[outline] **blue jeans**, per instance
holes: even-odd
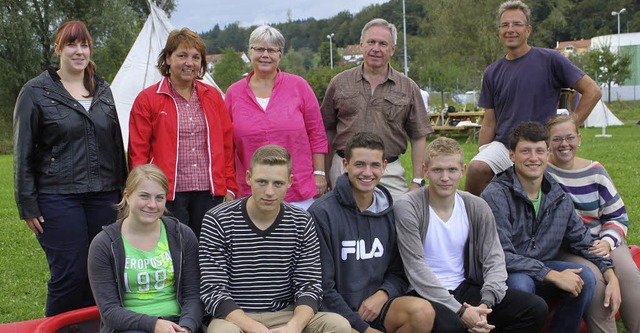
[[[581,324],[582,317],[591,302],[594,293],[596,281],[594,275],[588,267],[576,263],[559,261],[545,261],[544,264],[553,270],[561,272],[566,269],[577,269],[582,268],[580,276],[584,282],[581,292],[577,297],[572,297],[569,293],[557,288],[554,284],[540,282],[536,281],[525,273],[508,273],[507,285],[511,289],[521,290],[540,296],[547,301],[558,299],[555,308],[549,331],[551,333],[579,333]]]
[[[121,197],[119,191],[62,195],[52,194],[39,194],[38,202],[41,213],[45,221],[42,225],[43,231],[37,238],[46,255],[50,271],[45,316],[53,316],[68,311],[95,305],[88,279],[87,266],[88,248],[92,239],[102,230],[102,226],[110,224],[115,221],[117,213],[115,205]]]

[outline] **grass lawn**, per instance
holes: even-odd
[[[46,283],[48,279],[48,269],[45,256],[33,234],[18,217],[13,194],[13,170],[12,155],[0,155],[0,221],[5,229],[0,235],[0,296],[0,323],[19,321],[42,317],[44,313],[44,306],[46,295]],[[583,141],[580,155],[600,161],[609,171],[625,202],[632,225],[629,232],[628,241],[633,244],[640,244],[640,227],[638,223],[640,215],[640,170],[635,164],[640,158],[637,148],[640,137],[640,126],[627,125],[619,127],[611,127],[606,130],[613,138],[595,138],[595,134],[600,133],[601,129],[587,129],[582,131]],[[467,163],[478,149],[475,144],[463,144]],[[406,153],[402,158],[405,167],[409,166],[408,173],[409,177],[411,172]],[[458,137],[459,141],[464,142],[464,137]]]

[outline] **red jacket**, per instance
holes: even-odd
[[[150,163],[154,164],[164,171],[169,181],[169,190],[167,200],[173,200],[175,196],[176,180],[178,160],[178,133],[179,123],[176,104],[169,91],[168,78],[164,77],[161,81],[141,91],[136,98],[130,114],[128,155],[130,171],[137,165]],[[214,189],[214,196],[225,196],[228,191],[238,194],[234,165],[233,128],[225,104],[221,95],[216,89],[198,81],[194,81],[202,107],[204,111],[208,135],[209,159],[210,170],[209,175],[210,188]]]

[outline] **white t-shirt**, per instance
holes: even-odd
[[[429,105],[429,94],[427,91],[420,89],[421,93],[424,104],[427,111],[428,114],[430,112]]]
[[[430,269],[438,278],[442,286],[450,290],[456,289],[460,283],[464,281],[464,268],[465,246],[467,242],[469,233],[469,223],[465,208],[464,203],[460,195],[456,193],[455,198],[455,202],[452,214],[448,221],[442,221],[430,206],[429,225],[423,246],[425,255],[425,260]]]

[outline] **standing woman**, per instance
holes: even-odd
[[[324,155],[328,152],[327,139],[317,99],[308,83],[301,77],[283,72],[278,69],[285,43],[284,37],[277,29],[264,25],[258,27],[251,33],[249,41],[249,54],[254,69],[247,77],[237,82],[228,88],[225,101],[233,122],[237,181],[240,186],[240,195],[245,196],[250,194],[251,190],[244,180],[253,154],[256,149],[267,144],[276,144],[285,148],[291,153],[293,182],[285,197],[286,201],[305,209],[313,203],[314,197],[319,197],[328,190],[325,175]]]
[[[14,112],[14,191],[20,217],[35,234],[46,255],[50,271],[45,315],[50,316],[94,304],[87,276],[87,253],[90,242],[103,226],[112,223],[116,217],[114,206],[119,200],[127,172],[122,137],[114,102],[108,83],[95,75],[96,65],[90,60],[93,49],[92,39],[86,25],[79,21],[69,21],[62,24],[55,33],[54,50],[60,61],[59,69],[50,68],[24,85],[17,99]]]
[[[89,277],[101,316],[101,332],[145,332],[150,333],[197,332],[202,319],[202,305],[199,298],[200,279],[198,265],[198,242],[192,230],[172,217],[163,216],[168,188],[167,178],[157,166],[148,164],[139,166],[132,170],[127,180],[123,199],[118,206],[123,215],[123,219],[106,227],[90,245]]]
[[[576,211],[591,233],[594,240],[591,252],[604,256],[611,256],[619,282],[622,299],[620,311],[623,322],[629,332],[640,332],[640,317],[637,312],[640,307],[640,272],[630,254],[626,241],[626,236],[629,223],[625,206],[607,171],[599,162],[577,157],[581,141],[577,123],[570,115],[558,115],[551,118],[547,123],[550,134],[551,146],[551,154],[547,170],[558,182],[574,203]],[[615,321],[606,318],[613,315],[609,309],[594,301],[587,310],[585,318],[589,332],[617,332]],[[597,279],[596,292],[593,299],[597,299],[606,292],[604,280]],[[576,259],[571,255],[570,260]],[[588,266],[596,270],[595,266]]]
[[[165,46],[158,58],[158,68],[164,77],[161,81],[143,90],[134,101],[130,116],[129,147],[128,151],[130,168],[149,163],[157,165],[168,176],[169,186],[167,201],[167,209],[183,223],[189,225],[198,238],[203,217],[208,210],[227,199],[232,200],[237,192],[237,187],[233,162],[233,131],[228,113],[221,95],[215,88],[196,80],[202,78],[206,69],[206,49],[204,41],[195,33],[187,28],[170,32]]]

